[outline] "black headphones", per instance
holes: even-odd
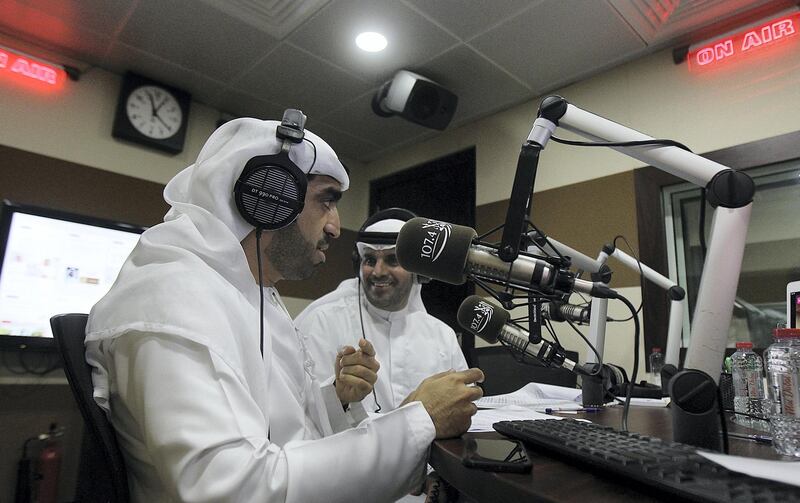
[[[277,128],[276,135],[282,142],[281,150],[277,154],[256,156],[248,160],[234,187],[234,198],[240,214],[249,223],[258,229],[270,231],[285,227],[294,222],[303,209],[307,185],[307,175],[289,157],[290,145],[304,142],[304,126],[307,118],[300,110],[287,109],[284,113],[281,123]]]

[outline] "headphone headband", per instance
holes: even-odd
[[[359,232],[356,241],[358,243],[382,245],[387,245],[396,244],[398,233],[394,232]]]

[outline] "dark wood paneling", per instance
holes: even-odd
[[[39,206],[144,226],[151,226],[161,221],[168,208],[162,196],[164,185],[45,156],[0,145],[0,196],[15,202]]]
[[[633,172],[630,171],[534,193],[531,213],[533,223],[544,232],[555,239],[593,258],[597,256],[604,244],[609,243],[618,235],[625,236],[633,248],[634,253],[638,254],[637,221]],[[486,232],[505,221],[508,199],[478,206],[476,213],[476,229],[479,234]],[[618,287],[639,286],[639,274],[621,265],[613,259],[608,263],[613,272],[611,286]],[[497,232],[486,239],[499,241],[501,233]],[[617,244],[627,253],[631,253],[621,241]]]

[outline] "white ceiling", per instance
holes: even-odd
[[[101,67],[120,74],[129,70],[189,91],[195,100],[236,116],[279,118],[286,107],[301,108],[309,117],[307,127],[327,139],[342,157],[368,161],[393,149],[441,134],[394,117],[386,119],[374,115],[369,104],[376,89],[400,69],[408,69],[435,80],[459,96],[458,108],[450,128],[475,120],[657,50],[696,41],[797,4],[789,0],[0,0],[0,37],[25,44],[34,55],[37,48],[79,62],[79,68]],[[390,46],[382,53],[367,53],[355,48],[354,37],[362,31],[382,31]]]

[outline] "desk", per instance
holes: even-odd
[[[439,475],[465,495],[479,502],[551,501],[558,502],[639,502],[664,501],[653,495],[653,490],[646,487],[627,485],[623,479],[611,479],[603,472],[563,462],[558,458],[529,447],[528,454],[534,464],[531,474],[500,474],[465,467],[460,463],[464,443],[461,438],[435,441],[431,449],[430,463]],[[672,439],[671,417],[669,409],[631,406],[628,422],[629,430],[668,440]],[[769,459],[782,459],[770,446],[747,440],[730,438],[730,454]],[[564,417],[587,419],[595,423],[609,426],[619,429],[621,423],[622,407],[615,406],[596,413],[581,413]],[[497,432],[467,433],[478,438],[502,438]],[[729,430],[754,432],[729,423]]]

